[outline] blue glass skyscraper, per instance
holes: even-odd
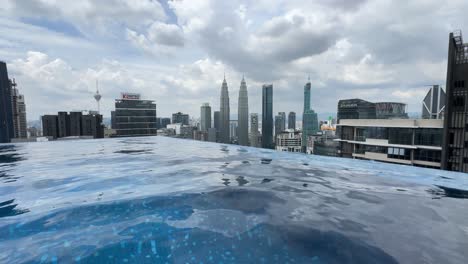
[[[262,148],[273,148],[273,85],[263,85],[262,90]]]
[[[310,77],[309,79],[305,86],[304,87],[304,109],[303,114],[302,137],[302,141],[303,151],[305,151],[307,144],[308,137],[318,132],[319,131],[318,124],[318,119],[317,115],[314,110],[312,110],[310,106],[311,96],[311,88]]]

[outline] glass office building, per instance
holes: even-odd
[[[273,85],[269,85],[263,85],[262,90],[262,148],[269,148],[274,149],[273,142],[273,89]]]
[[[122,97],[120,99],[116,99],[115,104],[115,112],[113,115],[114,120],[112,122],[116,132],[115,136],[119,137],[130,136],[142,136],[157,135],[156,108],[156,104],[151,100],[141,100],[139,94],[122,93]]]
[[[14,136],[13,116],[12,109],[13,111],[12,104],[12,84],[8,76],[7,67],[6,63],[0,61],[0,143],[8,143]]]

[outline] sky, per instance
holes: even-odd
[[[236,114],[239,88],[242,76],[247,80],[250,113],[261,113],[261,85],[272,82],[274,89],[274,112],[303,112],[303,88],[309,75],[312,85],[312,108],[319,113],[336,113],[338,99],[359,98],[372,101],[394,101],[407,103],[409,112],[421,112],[421,103],[429,85],[438,84],[445,86],[448,40],[449,32],[468,29],[468,0],[452,0],[445,3],[438,0],[287,0],[158,0],[0,0],[0,60],[7,62],[10,79],[14,77],[21,92],[25,95],[29,120],[38,120],[40,115],[63,111],[97,109],[93,96],[97,79],[102,96],[101,113],[108,118],[116,100],[123,91],[141,93],[142,98],[156,100],[158,116],[167,117],[178,110],[199,118],[202,103],[209,102],[214,110],[219,110],[221,84],[225,73],[230,93],[231,113]]]

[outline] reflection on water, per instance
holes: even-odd
[[[462,174],[362,161],[289,154],[242,147],[154,137],[143,138],[56,142],[0,146],[0,263],[261,263],[463,263],[468,257],[468,214],[466,200],[456,198],[468,198],[468,177]]]

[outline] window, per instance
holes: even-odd
[[[396,159],[409,160],[410,160],[411,156],[411,150],[407,149],[399,148],[388,148],[387,155],[388,158]]]
[[[413,133],[412,129],[408,128],[389,128],[388,131],[388,135],[389,143],[392,144],[408,145],[412,145],[413,143],[412,139]]]
[[[459,81],[461,80],[457,81],[454,82],[454,87],[457,88],[463,88],[465,87],[465,83],[464,80]]]
[[[415,134],[415,145],[434,146],[441,146],[442,144],[442,129],[431,129],[425,128],[423,129],[416,129]]]
[[[416,160],[432,162],[441,162],[441,151],[433,150],[429,150],[419,149],[415,151],[415,155],[414,159]]]
[[[463,107],[465,105],[465,101],[464,96],[454,96],[453,99],[452,103],[454,107]]]
[[[449,144],[454,144],[454,133],[452,132],[450,132],[449,137]]]

